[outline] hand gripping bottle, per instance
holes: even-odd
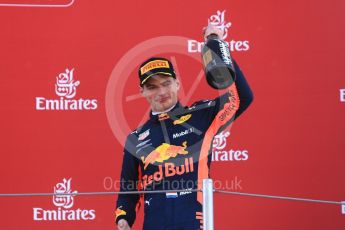
[[[202,57],[204,65],[206,77],[208,84],[212,87],[216,89],[224,89],[230,86],[235,80],[235,71],[228,44],[222,40],[215,34],[210,34],[208,37],[202,50]]]

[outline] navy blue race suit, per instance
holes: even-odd
[[[253,100],[253,94],[239,67],[235,62],[236,80],[228,89],[226,93],[212,100],[199,101],[188,107],[184,107],[179,103],[168,113],[156,115],[150,114],[150,119],[142,126],[129,135],[125,144],[121,178],[121,186],[120,191],[155,190],[169,190],[186,189],[186,192],[176,192],[147,194],[144,195],[144,230],[182,229],[200,229],[202,217],[202,193],[187,191],[191,189],[201,189],[203,179],[208,178],[211,159],[212,143],[214,136],[225,128],[245,110]],[[118,196],[116,215],[116,222],[124,218],[132,227],[136,217],[136,209],[140,199],[140,195],[127,194]]]

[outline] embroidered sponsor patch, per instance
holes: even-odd
[[[123,207],[121,206],[117,208],[115,212],[116,218],[120,217],[118,216],[126,215],[126,211],[125,211],[121,209]]]
[[[150,129],[149,129],[144,132],[140,134],[139,135],[138,140],[140,141],[144,140],[147,136],[148,137],[150,133]]]
[[[158,120],[160,121],[165,120],[170,118],[170,116],[166,113],[162,113],[158,115]]]
[[[161,163],[170,159],[170,158],[174,158],[178,155],[184,155],[188,154],[188,151],[186,150],[187,146],[187,141],[183,141],[182,146],[172,145],[171,145],[167,143],[163,143],[151,152],[146,157],[142,157],[141,159],[144,164],[144,169],[146,169],[149,164],[153,164],[157,162]]]
[[[147,140],[142,142],[141,142],[136,146],[137,148],[141,147],[150,141],[152,140],[150,139]]]
[[[189,134],[194,132],[194,128],[192,127],[190,128],[185,130],[178,133],[174,133],[173,135],[173,139],[181,137]]]
[[[178,196],[177,192],[173,192],[169,193],[170,192],[166,193],[166,198],[177,198]]]
[[[179,193],[180,196],[187,195],[187,194],[191,194],[193,192],[191,190],[193,189],[190,188],[186,189],[186,190]]]
[[[177,121],[176,119],[173,123],[174,125],[181,124],[185,122],[191,118],[192,116],[192,114],[188,114],[183,116],[181,116]]]
[[[161,68],[170,68],[168,61],[162,60],[157,60],[149,62],[142,67],[140,68],[141,74],[142,75],[146,73],[151,70]]]
[[[141,147],[136,150],[136,154],[137,154],[142,150],[153,145],[151,144],[153,143],[149,143]]]

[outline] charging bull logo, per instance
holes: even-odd
[[[172,145],[165,143],[162,144],[150,153],[148,155],[145,159],[144,157],[141,158],[144,164],[144,169],[146,169],[148,165],[157,162],[161,163],[173,157],[175,157],[179,154],[184,155],[189,153],[186,149],[187,147],[187,143],[188,142],[184,141],[181,146]]]
[[[158,170],[152,174],[147,174],[142,177],[142,183],[144,190],[149,185],[153,183],[154,181],[159,182],[165,178],[172,177],[176,175],[181,175],[194,172],[194,165],[193,156],[188,158],[184,158],[184,163],[181,165],[177,165],[172,162],[167,162],[163,164],[158,166]],[[188,142],[184,141],[181,146],[172,145],[165,143],[162,144],[150,153],[148,155],[145,159],[144,157],[141,158],[144,164],[144,170],[150,164],[157,162],[163,163],[169,159],[175,157],[179,154],[184,155],[188,154],[187,147],[187,143]]]

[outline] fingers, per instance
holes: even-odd
[[[222,30],[218,28],[218,27],[211,24],[207,25],[209,26],[203,28],[203,34],[205,39],[205,41],[210,34],[215,34],[221,39],[222,39],[224,34]]]

